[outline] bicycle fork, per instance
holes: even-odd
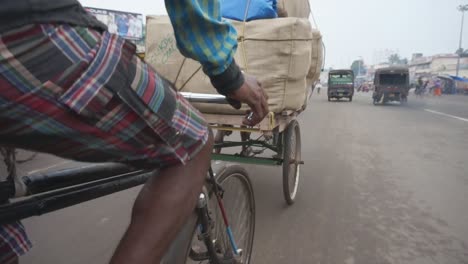
[[[210,180],[213,185],[213,190],[216,197],[217,203],[222,216],[225,229],[232,251],[226,250],[228,252],[224,252],[224,256],[220,259],[216,250],[213,238],[210,231],[212,225],[208,209],[208,198],[206,194],[202,192],[200,195],[197,205],[197,212],[199,220],[200,236],[207,248],[207,254],[193,254],[192,257],[195,260],[207,260],[211,258],[212,264],[236,264],[241,263],[240,258],[242,255],[242,250],[237,247],[231,228],[229,224],[222,199],[222,189],[215,180],[213,171],[210,167],[209,175],[210,173]]]

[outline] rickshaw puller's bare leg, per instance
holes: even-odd
[[[115,252],[110,264],[126,264],[130,263],[147,264],[159,263],[180,229],[182,228],[186,220],[194,210],[196,203],[205,181],[208,170],[210,166],[213,143],[213,138],[210,132],[210,137],[207,143],[197,156],[188,162],[185,166],[181,165],[170,167],[160,171],[157,175],[149,179],[138,195],[133,208],[131,222],[125,234]]]

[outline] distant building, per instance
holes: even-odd
[[[456,76],[456,68],[458,57],[458,55],[454,54],[440,54],[426,57],[421,54],[414,54],[409,66],[410,76],[412,81],[414,81],[420,77],[428,77],[442,75],[447,75]],[[468,77],[468,58],[460,58],[460,67],[459,76],[464,77]]]
[[[424,77],[431,76],[432,74],[431,67],[432,61],[432,57],[428,57],[418,56],[417,57],[413,56],[413,58],[410,62],[409,68],[410,78],[413,81],[420,77]]]
[[[414,53],[412,56],[412,60],[410,61],[414,61],[418,59],[423,57],[423,54],[421,53]]]
[[[389,60],[387,59],[393,54],[398,54],[400,53],[399,50],[386,49],[382,49],[380,50],[374,50],[373,57],[373,61],[372,59],[373,64],[380,64]]]

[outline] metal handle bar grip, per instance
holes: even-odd
[[[225,96],[221,95],[211,94],[193,93],[189,92],[181,92],[182,96],[188,100],[189,102],[196,103],[203,103],[224,104],[228,104],[228,102]]]
[[[222,95],[210,94],[197,93],[185,92],[180,92],[181,95],[190,102],[195,103],[203,103],[224,104],[238,104],[238,107],[234,106],[236,109],[240,109],[241,105],[240,102],[228,102],[229,99]],[[250,121],[253,117],[253,112],[250,112],[246,118]]]

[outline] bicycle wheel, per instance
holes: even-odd
[[[236,243],[239,249],[242,249],[242,254],[240,258],[240,263],[245,264],[249,264],[251,259],[255,227],[255,204],[253,190],[251,183],[245,170],[239,166],[229,166],[222,170],[216,177],[218,182],[224,190],[223,201],[229,223]],[[231,245],[225,228],[220,210],[215,196],[211,194],[209,204],[210,215],[214,223],[214,228],[212,233],[215,246],[218,256],[223,256],[225,252],[232,251]],[[205,252],[206,248],[203,242],[199,240],[197,232],[195,232],[189,251],[200,252]],[[206,263],[204,264],[213,263],[208,260],[204,261],[194,260],[188,255],[186,263]]]
[[[283,159],[283,189],[284,197],[288,205],[292,205],[297,194],[298,187],[299,183],[300,173],[301,151],[301,144],[300,129],[299,124],[297,120],[293,120],[288,126],[284,133],[283,142],[284,146]]]

